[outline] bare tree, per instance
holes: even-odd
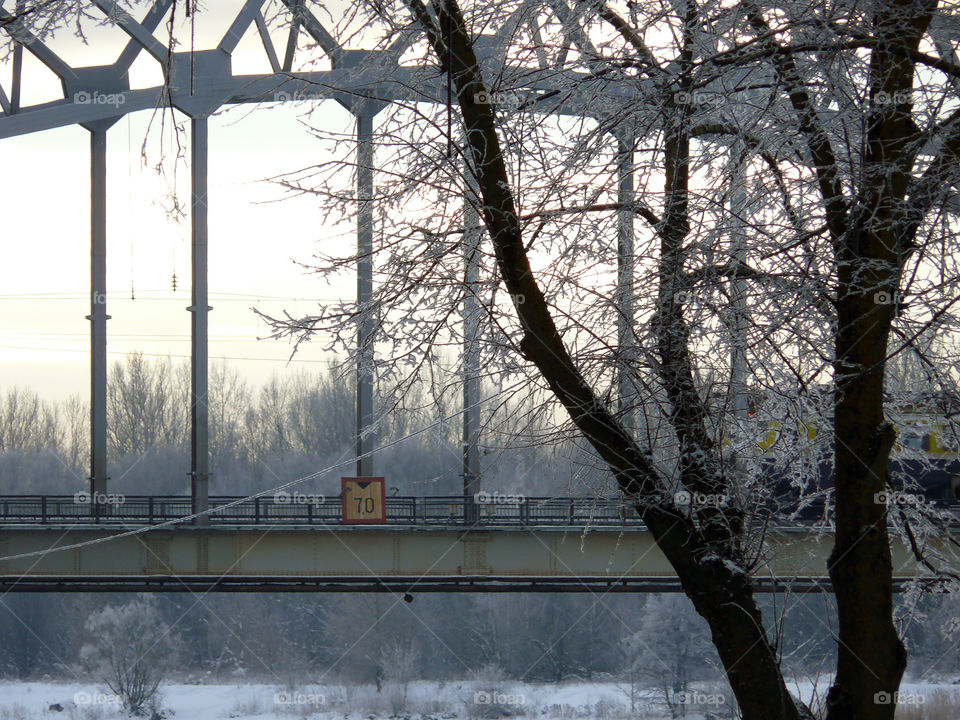
[[[114,363],[107,396],[109,419],[108,428],[111,451],[119,455],[130,454],[141,456],[156,449],[181,445],[186,437],[187,380],[186,369],[183,365],[175,365],[169,360],[151,361],[134,352],[124,360]]]
[[[57,409],[50,404],[41,400],[39,396],[24,389],[11,388],[0,399],[0,452],[22,451],[33,452],[57,449],[60,440],[57,414]]]
[[[675,595],[655,595],[647,598],[644,604],[643,620],[638,631],[631,636],[624,638],[622,644],[627,660],[626,672],[631,684],[627,694],[633,708],[637,705],[637,680],[641,679],[659,690],[663,700],[674,718],[686,716],[686,711],[693,703],[686,702],[693,681],[710,679],[710,675],[716,675],[716,655],[711,644],[708,629],[704,623],[689,620],[685,599]]]
[[[946,28],[956,27],[955,9],[924,0],[878,0],[862,5],[667,3],[622,8],[597,0],[471,5],[465,14],[454,0],[359,4],[342,22],[345,32],[379,20],[386,46],[408,48],[407,65],[421,63],[424,78],[436,78],[435,61],[450,89],[396,104],[379,119],[381,177],[376,200],[386,214],[375,259],[379,286],[375,299],[382,372],[416,379],[433,371],[463,336],[452,313],[469,296],[484,307],[482,368],[501,388],[525,377],[525,392],[547,399],[539,413],[567,431],[556,412],[558,403],[643,518],[701,616],[705,618],[744,718],[800,718],[811,714],[786,689],[775,643],[765,631],[752,580],[766,500],[775,494],[755,439],[775,424],[781,429],[774,458],[804,494],[822,491],[805,460],[813,443],[834,462],[836,535],[829,569],[838,602],[839,660],[828,702],[828,718],[892,719],[896,706],[875,700],[898,688],[907,659],[892,618],[892,576],[887,507],[876,499],[886,488],[895,431],[884,415],[885,362],[915,340],[915,330],[942,319],[952,328],[951,308],[957,296],[955,224],[946,207],[957,181],[960,116],[953,108],[960,72]],[[355,212],[357,194],[342,187],[342,167],[358,162],[345,154],[287,178],[288,188],[321,196],[328,211]],[[371,315],[373,308],[345,305],[339,312],[274,322],[278,334],[330,333],[345,345],[353,341],[351,320]],[[643,220],[627,269],[616,266],[624,212]],[[479,251],[470,244],[463,194],[487,232]],[[319,270],[336,274],[358,258],[328,258]],[[638,188],[618,182],[618,169],[635,165]],[[726,501],[678,505],[676,493]],[[930,361],[932,374],[947,377],[946,353]],[[464,255],[480,267],[480,284],[464,274]],[[488,27],[508,28],[496,41],[478,39]],[[623,318],[637,324],[624,334]]]
[[[96,20],[90,4],[84,3],[68,2],[64,0],[17,0],[16,5],[11,12],[0,8],[0,29],[7,30],[12,28],[13,33],[26,30],[42,38],[65,26],[73,26],[77,34],[82,37],[81,21]]]
[[[175,644],[154,603],[142,598],[120,606],[108,606],[92,614],[84,625],[90,641],[80,651],[81,661],[122,700],[124,709],[136,716],[143,715],[156,700],[159,686],[165,675],[175,664]]]

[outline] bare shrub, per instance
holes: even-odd
[[[107,685],[121,700],[126,711],[140,717],[156,706],[159,685],[175,662],[176,646],[170,635],[168,626],[161,618],[154,602],[142,598],[123,605],[106,607],[90,616],[84,627],[89,639],[80,652],[81,662],[99,680]]]

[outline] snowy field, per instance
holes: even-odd
[[[217,720],[228,717],[243,720],[285,720],[300,717],[322,720],[373,720],[393,717],[402,720],[443,720],[511,718],[549,720],[576,718],[596,720],[630,718],[657,720],[671,717],[658,691],[632,689],[634,709],[631,713],[631,687],[621,683],[586,683],[536,684],[475,682],[416,682],[403,685],[386,684],[379,694],[373,686],[311,685],[289,687],[261,684],[172,684],[162,687],[161,717],[180,720]],[[29,682],[1,682],[0,687],[0,720],[33,720],[43,718],[62,718],[72,720],[113,720],[124,717],[115,697],[104,686],[76,683]],[[901,693],[903,702],[897,716],[911,720],[953,720],[960,717],[960,684],[904,684]],[[730,717],[728,708],[720,704],[723,693],[718,687],[696,686],[688,695],[694,705],[685,716],[690,720]],[[799,691],[809,697],[812,683],[798,683]]]

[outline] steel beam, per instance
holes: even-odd
[[[106,292],[106,154],[107,140],[105,127],[99,127],[91,131],[91,241],[90,294],[90,349],[90,468],[89,486],[92,506],[96,511],[98,499],[107,493],[107,324]]]
[[[565,585],[637,586],[647,582],[676,583],[676,575],[649,531],[614,528],[571,533],[568,528],[469,529],[459,528],[417,529],[329,526],[320,528],[184,527],[121,535],[94,526],[86,528],[36,527],[0,529],[0,587],[30,587],[40,583],[60,584],[59,590],[70,590],[73,582],[117,588],[128,583],[154,584],[153,590],[173,590],[188,583],[223,584],[222,589],[278,584],[280,589],[302,583],[312,587],[352,585],[370,590],[392,583],[404,583],[412,593],[421,583],[474,592],[483,583]],[[769,529],[754,574],[758,588],[827,584],[827,557],[833,545],[831,534],[808,529]],[[933,579],[915,559],[906,541],[893,537],[891,547],[894,580],[898,585],[914,578]],[[926,550],[940,557],[952,557],[950,537],[931,536]],[[944,569],[955,573],[957,568],[948,564]]]
[[[14,50],[24,47],[51,71],[59,77],[62,83],[76,78],[73,68],[42,42],[31,32],[25,26],[23,18],[19,18],[3,28],[15,41]],[[10,17],[4,8],[2,0],[0,0],[0,19],[6,19]],[[22,5],[18,3],[17,10],[21,9]],[[15,76],[20,73],[15,72]]]
[[[156,60],[163,65],[167,62],[169,53],[167,47],[152,34],[151,28],[145,26],[138,22],[114,0],[93,0],[93,4],[101,10],[109,21],[118,26],[124,31]],[[156,16],[148,12],[145,20],[152,22]]]
[[[210,308],[208,302],[208,121],[206,117],[191,119],[191,209],[192,239],[191,243],[192,271],[191,322],[191,494],[193,514],[202,513],[208,508],[209,452],[208,364],[208,315]],[[209,521],[205,514],[195,518],[195,524],[205,524]]]
[[[371,592],[403,595],[429,593],[590,593],[596,596],[608,593],[674,593],[683,592],[678,580],[655,578],[629,578],[617,581],[604,577],[584,577],[571,580],[522,577],[457,576],[425,580],[419,577],[355,578],[325,579],[277,576],[266,576],[258,578],[238,578],[214,576],[174,577],[170,576],[112,577],[95,578],[78,576],[25,579],[0,575],[0,592],[94,592],[105,593],[128,592],[161,592],[203,594],[210,592],[254,593],[304,593],[333,592],[338,593]],[[798,581],[777,584],[761,581],[756,592],[822,592],[830,589],[825,582],[802,583]]]
[[[375,444],[373,429],[374,419],[373,396],[374,364],[374,314],[372,305],[373,283],[373,208],[374,180],[373,124],[374,112],[361,108],[357,115],[357,188],[358,206],[357,287],[358,324],[356,378],[356,449],[357,457],[356,472],[359,477],[372,477],[374,465],[372,454]]]
[[[157,576],[93,578],[72,576],[24,579],[0,575],[0,592],[95,592],[106,593],[129,592],[162,592],[204,594],[209,592],[262,593],[372,592],[414,596],[425,593],[590,593],[596,597],[609,593],[656,594],[684,592],[678,578],[627,578],[615,580],[602,576],[582,577],[571,580],[528,577],[457,576],[425,580],[419,577],[357,578],[326,579],[286,577],[237,578],[214,576],[195,576],[185,577]],[[785,581],[763,578],[754,583],[754,592],[804,594],[832,592],[832,585],[827,578],[798,578]],[[911,581],[894,579],[893,592],[901,592],[909,588]],[[935,583],[928,583],[932,590],[936,591]]]
[[[172,0],[155,0],[140,24],[147,32],[152,33],[166,13],[172,3]],[[131,38],[118,57],[115,66],[119,74],[126,74],[139,54],[143,47],[137,40]]]
[[[248,75],[197,75],[192,97],[198,101],[225,104],[275,102],[278,92],[302,93],[333,98],[376,97],[383,101],[445,102],[446,80],[439,68],[398,66],[390,51],[359,51],[363,59],[352,53],[350,67],[326,71]],[[595,117],[609,117],[609,110],[637,100],[638,90],[633,84],[602,88],[600,82],[586,74],[572,71],[536,71],[511,67],[510,72],[523,72],[528,86],[517,90],[528,112]],[[169,88],[159,86],[152,88],[120,91],[113,87],[104,91],[117,94],[118,105],[84,104],[63,100],[35,104],[23,109],[20,115],[0,119],[0,138],[9,137],[126,114],[169,104]],[[485,63],[490,54],[481,47],[477,53]],[[608,107],[597,99],[601,94]],[[209,51],[197,51],[196,56]]]
[[[247,30],[256,19],[265,0],[246,0],[236,16],[233,22],[222,38],[217,49],[231,55]]]
[[[333,67],[339,66],[343,54],[343,50],[334,38],[305,5],[301,0],[281,0],[293,14],[294,23],[292,27],[299,28],[301,25],[320,47],[330,60]],[[292,64],[292,53],[290,57]]]
[[[289,74],[292,70],[292,67],[298,44],[300,24],[300,5],[302,0],[292,0],[292,3],[285,3],[290,11],[292,16],[286,44],[282,66],[282,71]]]
[[[481,230],[479,216],[475,203],[479,202],[470,169],[466,168],[465,174],[467,178],[463,209],[464,221],[463,251],[464,255],[464,280],[462,312],[463,330],[463,357],[462,361],[463,403],[462,447],[463,453],[463,483],[465,519],[470,523],[478,518],[477,507],[472,498],[480,491],[481,475],[479,449],[480,425],[480,365],[479,324],[481,311],[479,299],[480,286],[479,253]]]
[[[263,46],[268,58],[271,68],[274,73],[281,73],[281,65],[276,53],[276,49],[270,36],[269,31],[262,13],[258,12],[255,17],[256,26]]]
[[[12,114],[18,113],[20,106],[22,75],[23,46],[20,42],[16,42],[13,48],[11,89],[10,106],[9,112]]]

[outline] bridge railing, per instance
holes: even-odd
[[[503,496],[495,495],[478,501],[471,497],[417,497],[393,496],[386,499],[386,523],[393,525],[429,525],[472,524],[495,526],[551,525],[594,526],[643,525],[634,508],[620,498],[588,498]],[[0,495],[0,524],[114,524],[127,525],[156,524],[188,517],[191,513],[191,500],[185,496],[146,496],[112,495],[94,504],[84,494],[72,495]],[[238,525],[261,524],[340,524],[342,517],[340,497],[304,494],[282,495],[253,498],[214,496],[209,498],[211,524]]]
[[[386,524],[430,526],[465,525],[496,526],[537,526],[610,527],[643,525],[634,507],[621,498],[496,496],[478,502],[473,497],[453,496],[414,497],[394,496],[386,498]],[[135,526],[174,522],[191,516],[191,499],[186,496],[146,496],[112,495],[95,505],[79,495],[0,495],[0,525],[34,524],[63,526],[97,524]],[[340,496],[297,494],[286,496],[281,494],[254,498],[238,496],[214,496],[209,499],[211,525],[339,525],[342,520]],[[932,507],[947,510],[956,521],[960,521],[960,502],[938,499],[930,502]],[[822,521],[823,509],[818,507],[805,515],[807,521]]]

